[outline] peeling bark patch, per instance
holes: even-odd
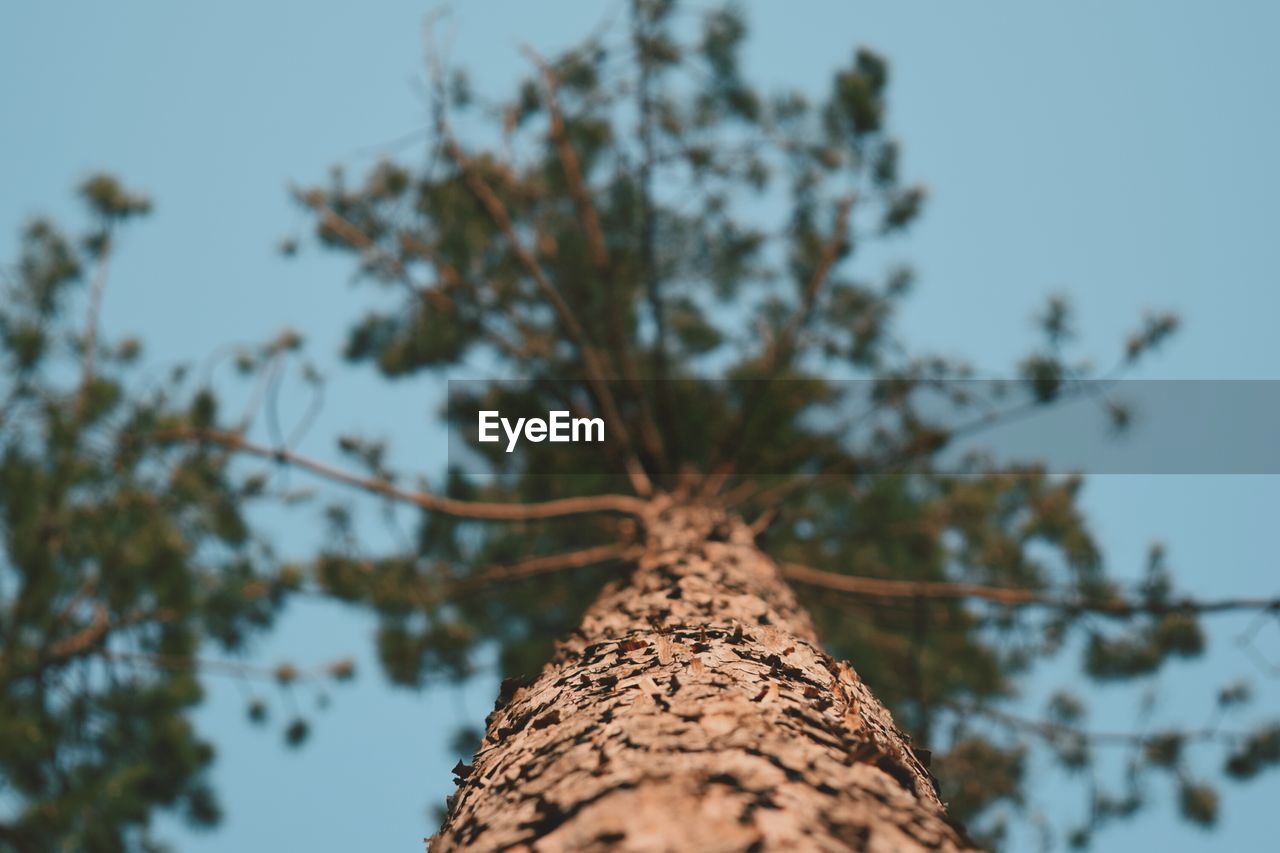
[[[742,522],[709,508],[674,508],[645,521],[648,549],[632,572],[608,585],[534,682],[505,685],[474,764],[454,768],[460,785],[432,849],[557,851],[650,850],[963,850],[972,845],[947,819],[923,762],[852,669],[822,652],[808,617]]]
[[[559,712],[553,710],[534,721],[533,728],[538,730],[547,728],[559,722]]]

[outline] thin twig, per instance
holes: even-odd
[[[778,510],[774,507],[769,507],[762,512],[749,526],[750,531],[754,537],[759,537],[776,519],[778,515]]]
[[[732,508],[748,500],[761,491],[761,487],[759,483],[753,480],[744,480],[724,495],[721,500],[724,507]]]
[[[1051,742],[1058,742],[1065,739],[1094,745],[1147,746],[1172,737],[1185,741],[1221,741],[1230,743],[1241,739],[1246,735],[1210,727],[1196,729],[1156,731],[1152,733],[1112,731],[1093,731],[1054,721],[1029,719],[1005,712],[983,703],[963,702],[946,702],[942,706],[953,712],[967,716],[979,715],[1017,731],[1033,734]]]
[[[233,660],[202,658],[184,655],[171,655],[101,649],[98,653],[105,658],[129,663],[140,664],[170,671],[198,671],[213,674],[222,674],[245,678],[254,677],[287,685],[346,677],[355,670],[349,660],[341,659],[306,671],[297,669],[289,664],[282,664],[275,667],[266,667]]]
[[[89,304],[86,317],[82,358],[81,381],[77,399],[77,409],[82,411],[86,402],[88,389],[93,377],[99,322],[112,248],[112,237],[109,227],[104,233],[97,259],[98,263],[91,286]]]
[[[766,377],[750,384],[739,416],[716,450],[713,458],[717,464],[726,459],[734,459],[750,434],[762,396],[778,377],[783,367],[789,363],[799,334],[810,320],[822,289],[826,285],[835,266],[848,246],[850,219],[854,203],[853,196],[845,196],[837,204],[834,226],[804,287],[800,304],[782,329],[770,339],[760,359]]]
[[[799,333],[808,322],[816,305],[819,293],[829,280],[831,272],[847,247],[850,218],[854,202],[853,196],[846,196],[838,202],[834,227],[806,284],[799,309],[792,315],[787,324],[773,341],[764,359],[764,363],[772,375],[776,375],[778,367],[787,359]]]
[[[727,462],[707,474],[699,486],[698,495],[705,498],[717,496],[734,473],[734,466],[732,462]]]

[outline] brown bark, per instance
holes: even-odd
[[[647,549],[630,575],[608,585],[533,684],[500,698],[473,766],[459,765],[460,785],[431,850],[838,850],[896,851],[972,849],[963,831],[948,820],[930,775],[888,714],[849,666],[822,652],[812,625],[772,561],[757,549],[745,524],[712,508],[656,506],[646,521]]]

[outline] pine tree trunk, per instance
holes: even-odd
[[[849,850],[897,851],[973,849],[963,831],[947,819],[931,777],[885,710],[848,665],[822,652],[809,617],[741,521],[706,507],[658,509],[646,524],[648,549],[629,576],[608,585],[533,684],[500,698],[472,767],[459,766],[460,786],[431,849],[634,850]]]

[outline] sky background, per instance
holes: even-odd
[[[868,3],[745,3],[754,24],[747,54],[748,73],[766,85],[818,89],[858,43],[874,47],[892,61],[890,124],[904,142],[904,169],[931,187],[926,217],[894,250],[917,266],[920,286],[904,308],[897,331],[918,346],[967,357],[987,376],[1001,376],[1035,341],[1030,321],[1051,291],[1071,293],[1079,313],[1079,351],[1108,364],[1144,309],[1176,309],[1187,321],[1183,332],[1139,374],[1148,379],[1280,378],[1279,283],[1280,119],[1273,101],[1280,74],[1280,5],[1272,3]],[[37,211],[76,221],[71,188],[90,171],[107,168],[155,197],[156,213],[127,233],[112,272],[102,318],[107,335],[136,333],[147,343],[150,364],[202,360],[230,341],[261,341],[288,323],[303,331],[330,379],[326,411],[300,450],[326,456],[335,430],[383,423],[405,467],[438,473],[445,443],[432,414],[444,383],[417,379],[389,386],[338,366],[337,351],[346,323],[369,302],[351,287],[346,263],[314,253],[285,263],[273,245],[306,225],[285,192],[291,182],[317,182],[335,162],[358,172],[384,154],[417,157],[412,136],[423,128],[421,2],[79,2],[0,5],[0,257],[11,258],[17,228]],[[295,605],[260,651],[266,661],[288,656],[304,666],[352,653],[362,665],[356,684],[335,690],[305,749],[287,752],[276,728],[256,729],[244,723],[244,685],[213,680],[197,721],[220,748],[214,779],[228,814],[217,833],[196,836],[169,820],[161,828],[182,850],[418,850],[432,827],[425,810],[450,790],[448,737],[459,722],[484,718],[496,689],[490,678],[414,692],[389,690],[370,654],[371,619],[334,605]],[[1165,540],[1182,586],[1198,594],[1276,593],[1275,535],[1280,479],[1275,476],[1110,475],[1091,478],[1084,502],[1116,575],[1136,577],[1149,541]],[[454,7],[452,56],[483,92],[499,95],[526,69],[517,49],[525,41],[550,54],[588,31],[617,3],[469,0]],[[1101,834],[1095,849],[1263,849],[1275,842],[1278,781],[1273,775],[1246,786],[1225,785],[1221,829],[1206,835],[1174,819],[1167,787],[1140,821]],[[1158,681],[1158,713],[1196,722],[1210,710],[1212,688],[1241,674],[1260,685],[1258,713],[1280,708],[1280,688],[1232,643],[1245,621],[1217,618],[1212,653],[1198,663],[1171,666]],[[1132,692],[1106,690],[1092,726],[1112,730],[1129,724]],[[1079,813],[1078,790],[1033,765],[1056,812]],[[315,527],[299,516],[279,526],[284,546],[303,548]],[[1072,680],[1072,670],[1057,668],[1028,687],[1035,693]],[[1280,631],[1269,629],[1267,649],[1280,660]],[[276,721],[289,709],[273,698]]]

